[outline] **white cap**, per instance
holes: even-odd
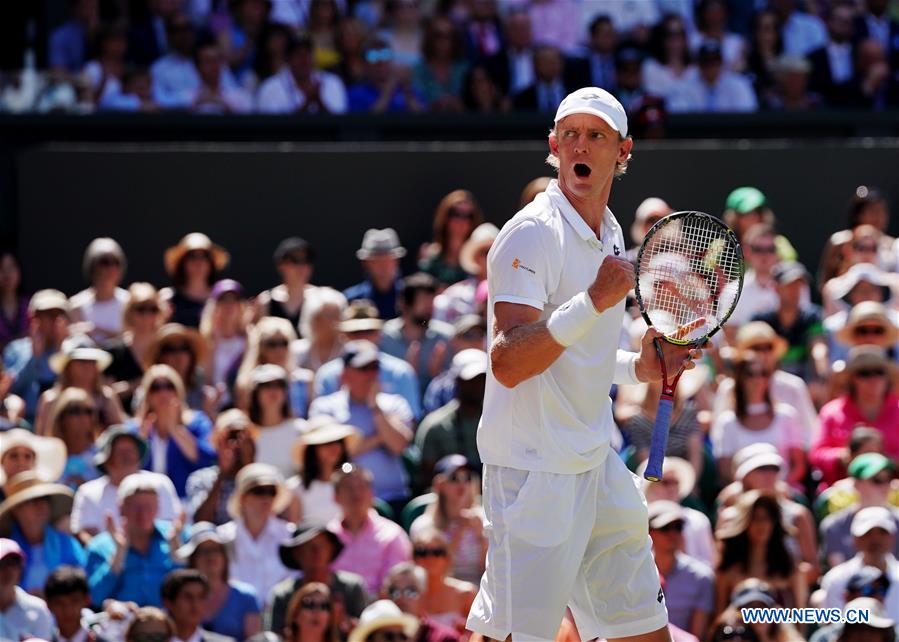
[[[568,95],[559,105],[554,122],[556,124],[565,117],[572,114],[588,114],[596,116],[602,119],[606,122],[624,138],[628,134],[627,115],[622,105],[612,94],[598,87],[586,87],[577,90]]]
[[[139,471],[125,477],[120,484],[117,491],[117,503],[121,506],[129,497],[140,492],[151,492],[159,495],[159,484],[158,479],[155,474],[148,471]]]
[[[778,453],[760,452],[748,458],[740,464],[733,477],[738,481],[742,481],[751,472],[757,469],[768,466],[776,466],[778,469],[783,470],[784,464],[784,460]]]
[[[881,528],[891,534],[895,534],[896,530],[896,525],[892,515],[887,508],[880,506],[871,506],[862,509],[857,512],[853,518],[851,524],[851,535],[854,537],[860,537],[866,535],[872,528]]]

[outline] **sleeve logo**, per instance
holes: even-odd
[[[517,256],[512,262],[512,266],[514,270],[522,269],[532,274],[536,274],[535,270],[523,264]]]

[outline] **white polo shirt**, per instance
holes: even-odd
[[[498,382],[488,368],[484,405],[477,438],[481,460],[486,464],[550,473],[577,474],[600,466],[608,453],[614,425],[609,394],[612,383],[637,383],[633,365],[637,354],[617,350],[625,306],[624,300],[601,314],[590,332],[568,348],[543,372],[508,389]],[[611,211],[606,209],[599,239],[563,195],[556,180],[551,181],[547,190],[505,224],[488,255],[488,327],[493,327],[493,306],[497,301],[524,304],[542,311],[541,320],[548,318],[555,309],[591,285],[606,255],[624,256],[625,246],[622,231]]]

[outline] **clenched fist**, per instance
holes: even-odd
[[[612,256],[606,256],[601,265],[594,281],[588,289],[587,293],[591,299],[596,310],[600,313],[620,302],[635,285],[635,272],[633,264],[629,261],[623,258]]]

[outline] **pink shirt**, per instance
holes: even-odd
[[[332,569],[352,572],[364,577],[369,595],[378,595],[384,579],[391,568],[398,563],[412,559],[412,547],[411,542],[403,529],[395,523],[380,516],[372,508],[366,525],[356,535],[345,529],[340,519],[333,519],[328,526],[339,537],[345,548],[332,565]]]
[[[820,435],[818,440],[813,446],[809,455],[810,461],[824,473],[826,483],[831,483],[845,474],[840,461],[841,449],[848,446],[852,430],[857,426],[870,425],[879,430],[883,436],[885,454],[894,459],[899,458],[899,397],[890,392],[886,398],[880,414],[874,422],[867,420],[858,407],[847,394],[829,402],[823,406],[819,414],[820,424]]]

